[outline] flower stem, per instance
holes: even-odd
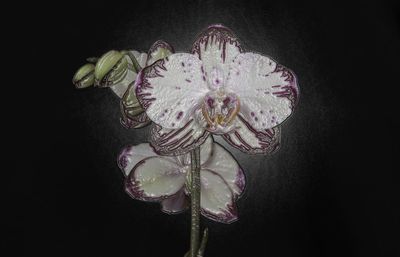
[[[137,60],[133,54],[129,51],[125,50],[127,51],[122,51],[121,53],[125,55],[129,55],[127,56],[131,59],[133,67],[136,73],[140,73],[139,72],[142,68],[139,64]]]
[[[200,228],[200,148],[198,147],[191,151],[191,176],[192,180],[191,185],[191,228],[190,251],[190,257],[197,257],[197,252],[199,248]]]

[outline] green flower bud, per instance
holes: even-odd
[[[117,51],[113,50],[105,54],[98,60],[96,64],[94,73],[95,81],[95,86],[104,87],[108,87],[114,85],[118,83],[124,79],[128,71],[128,63],[124,55]]]
[[[72,81],[75,86],[79,89],[84,88],[86,88],[94,84],[94,73],[95,67],[94,65],[89,63],[81,67],[75,74]]]

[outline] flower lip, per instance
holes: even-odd
[[[215,134],[224,134],[230,132],[235,128],[231,124],[232,121],[238,113],[240,109],[240,101],[236,94],[232,93],[227,93],[223,90],[218,90],[207,93],[202,102],[202,113],[205,120],[207,122],[206,129],[207,130]]]

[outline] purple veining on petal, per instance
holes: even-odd
[[[279,148],[280,144],[280,127],[278,126],[268,129],[260,131],[255,130],[241,115],[237,115],[241,122],[243,122],[246,127],[259,141],[260,147],[253,147],[248,144],[240,135],[237,131],[229,133],[223,135],[223,137],[228,143],[237,148],[243,152],[250,154],[270,154],[274,152]],[[236,141],[240,141],[240,144],[237,144]],[[236,137],[237,140],[234,140],[233,137]]]
[[[184,80],[187,81],[189,83],[191,83],[191,80],[187,79]]]
[[[132,155],[129,153],[132,148],[132,146],[128,146],[130,147],[125,148],[119,156],[117,161],[118,167],[122,170],[124,170],[127,166],[128,160],[126,159]],[[125,175],[125,172],[124,173]]]
[[[180,129],[172,129],[166,133],[162,133],[162,127],[158,125],[153,123],[150,129],[151,136],[150,139],[150,144],[151,146],[157,154],[171,156],[184,154],[200,145],[205,141],[209,134],[209,132],[205,130],[197,138],[193,138],[193,129],[189,129],[191,125],[195,121],[192,119]],[[182,132],[187,131],[184,135],[181,135]]]
[[[120,120],[121,125],[128,129],[136,128],[140,128],[148,125],[152,122],[151,121],[148,117],[145,112],[142,113],[134,117],[128,116],[128,115],[123,113],[123,116]]]
[[[277,64],[276,68],[275,68],[274,72],[282,72],[282,73],[281,77],[285,77],[285,81],[289,82],[289,86],[285,86],[281,87],[283,90],[278,92],[274,92],[273,94],[279,97],[284,97],[290,100],[291,104],[290,107],[293,111],[295,105],[296,105],[299,95],[299,88],[295,74],[292,71],[285,67],[281,65]],[[275,87],[277,86],[272,86]]]
[[[205,52],[207,49],[208,42],[213,43],[218,43],[219,49],[222,49],[221,56],[222,62],[225,63],[226,55],[226,44],[228,43],[234,46],[238,49],[241,54],[244,50],[240,43],[238,39],[230,29],[222,25],[212,25],[207,28],[200,33],[198,35],[193,45],[192,52],[193,54],[197,53],[200,60],[201,58],[201,51],[200,47],[204,42],[205,46]]]

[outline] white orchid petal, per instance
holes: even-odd
[[[170,129],[164,128],[158,125],[153,123],[150,130],[151,132],[150,142],[153,147],[158,154],[163,155],[181,155],[186,153],[192,150],[202,144],[207,138],[209,134],[205,129],[198,124],[196,120],[190,119],[181,129]]]
[[[120,155],[119,156],[117,161],[118,165],[123,172],[125,176],[128,176],[131,171],[136,164],[142,160],[149,157],[158,156],[154,151],[152,147],[147,143],[143,143],[141,144],[124,148]]]
[[[163,211],[169,214],[176,214],[186,210],[189,206],[190,201],[189,200],[188,196],[185,194],[183,189],[182,189],[175,194],[161,201],[161,205],[162,211]]]
[[[211,157],[208,160],[202,167],[203,168],[212,170],[223,178],[233,193],[235,198],[239,197],[242,193],[244,189],[245,185],[245,179],[244,174],[242,170],[239,166],[237,162],[231,154],[220,145],[217,143],[213,143],[213,149]]]
[[[233,124],[236,127],[235,131],[222,135],[224,139],[233,146],[246,153],[251,154],[270,154],[274,152],[279,148],[280,142],[280,128],[279,126],[269,129],[257,131],[249,124],[239,115],[238,115]]]
[[[203,142],[200,146],[200,164],[202,165],[207,162],[212,155],[214,146],[214,141],[212,135],[208,136],[204,143]]]
[[[185,182],[185,175],[176,163],[164,157],[149,157],[138,162],[127,178],[125,184],[126,191],[135,199],[151,201],[159,201],[165,199],[181,190]]]
[[[200,108],[202,99],[208,90],[205,82],[202,78],[202,73],[201,71],[202,63],[195,55],[181,53],[169,56],[156,62],[152,65],[145,68],[140,72],[135,85],[137,98],[151,120],[162,127],[170,129],[182,128],[191,118],[193,113]]]
[[[202,60],[205,74],[209,81],[209,86],[213,87],[218,79],[222,83],[228,72],[229,65],[236,56],[244,51],[240,43],[231,30],[221,25],[214,25],[209,27],[199,34],[193,45],[192,52]]]
[[[222,177],[214,171],[207,169],[201,169],[201,198],[200,202],[201,208],[201,213],[205,216],[216,221],[224,223],[231,223],[237,219],[237,212],[233,194],[229,187]]]
[[[277,64],[272,59],[258,54],[250,53],[244,53],[239,55],[232,61],[225,87],[228,90],[237,94],[241,102],[241,108],[239,112],[242,116],[254,129],[259,130],[268,129],[276,126],[283,122],[291,114],[298,97],[298,88],[295,76],[291,71]]]

